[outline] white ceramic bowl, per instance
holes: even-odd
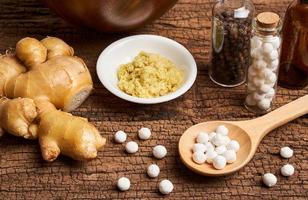
[[[190,89],[196,79],[197,71],[196,63],[190,52],[182,45],[173,40],[165,37],[152,35],[136,35],[121,39],[113,43],[103,50],[98,59],[96,68],[98,77],[106,89],[107,89],[112,93],[117,96],[128,101],[143,104],[154,104],[169,101],[180,96]],[[152,53],[157,53],[171,60],[178,67],[183,69],[185,74],[183,83],[176,91],[160,97],[150,98],[140,98],[129,95],[120,90],[117,85],[118,81],[117,75],[117,71],[120,65],[130,62],[137,56],[140,51],[144,51]]]

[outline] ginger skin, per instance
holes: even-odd
[[[98,150],[104,146],[106,141],[99,133],[97,129],[84,118],[74,116],[63,111],[71,111],[79,107],[84,100],[88,97],[93,87],[91,76],[83,60],[77,57],[73,56],[74,50],[61,39],[53,37],[47,37],[41,41],[31,38],[25,38],[19,41],[16,45],[16,55],[8,54],[0,56],[0,137],[5,131],[11,134],[29,139],[39,139],[43,158],[47,161],[50,162],[56,159],[60,153],[76,160],[87,160],[95,158]]]

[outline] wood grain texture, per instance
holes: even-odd
[[[189,127],[197,123],[209,120],[235,120],[250,119],[256,116],[243,108],[244,86],[231,89],[222,88],[214,84],[209,80],[206,69],[209,64],[210,50],[210,30],[211,8],[215,0],[180,0],[178,4],[160,19],[134,32],[118,34],[103,34],[89,30],[76,28],[68,24],[48,10],[39,0],[0,0],[0,52],[4,53],[6,49],[13,47],[20,38],[27,36],[42,38],[48,35],[60,37],[74,47],[76,54],[85,59],[91,71],[95,85],[95,90],[86,102],[73,113],[89,118],[108,139],[108,143],[104,150],[100,152],[97,159],[87,163],[79,163],[65,157],[61,157],[53,163],[45,163],[41,157],[39,147],[36,141],[28,141],[7,135],[0,139],[0,199],[153,199],[162,198],[157,189],[157,183],[164,178],[170,179],[174,184],[175,188],[172,194],[164,198],[168,199],[307,199],[308,193],[308,120],[307,116],[302,117],[271,132],[262,142],[253,160],[244,168],[233,175],[217,178],[202,177],[188,170],[179,159],[177,149],[177,142],[183,132]],[[109,93],[99,82],[95,72],[95,66],[98,55],[108,44],[122,37],[142,33],[150,33],[169,37],[176,40],[184,45],[192,52],[198,63],[198,76],[193,88],[183,96],[171,102],[150,106],[132,104],[121,100]],[[137,140],[140,146],[140,151],[133,155],[127,155],[123,149],[123,145],[115,144],[111,141],[116,130],[125,130],[129,135],[129,140]],[[258,11],[273,10],[283,14],[290,0],[253,0]],[[307,89],[290,91],[279,87],[274,106],[278,107],[308,93]],[[272,172],[278,176],[278,182],[276,186],[270,189],[261,185],[261,175],[265,172]],[[133,184],[129,192],[118,192],[115,187],[116,179],[123,175],[128,176]],[[151,155],[152,147],[157,144],[164,144],[168,150],[168,154],[165,159],[157,161]],[[161,175],[155,179],[148,179],[145,173],[146,166],[153,162],[161,166]],[[152,140],[140,142],[137,138],[136,131],[143,126],[151,128],[153,132]],[[296,170],[295,175],[288,178],[282,177],[279,172],[281,166],[286,163],[294,164]],[[286,145],[294,148],[294,157],[288,160],[279,158],[279,148]]]

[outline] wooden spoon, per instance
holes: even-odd
[[[187,167],[197,173],[208,176],[220,176],[229,174],[235,172],[245,166],[253,157],[259,144],[265,135],[274,129],[288,122],[308,113],[308,94],[279,108],[261,117],[255,119],[243,121],[211,121],[197,124],[187,129],[181,137],[179,143],[179,153],[182,161]],[[215,169],[211,164],[204,164],[200,165],[193,162],[192,159],[192,147],[195,142],[195,139],[198,133],[202,131],[210,132],[215,131],[216,127],[223,124],[229,129],[229,137],[238,141],[240,145],[240,149],[237,153],[237,160],[231,164],[227,164],[225,168],[220,170]]]

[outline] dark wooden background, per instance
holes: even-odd
[[[202,177],[190,171],[180,162],[177,150],[177,142],[184,130],[194,124],[208,120],[232,120],[249,119],[257,116],[246,111],[242,104],[244,96],[244,86],[229,89],[219,87],[210,81],[207,74],[210,52],[210,28],[211,10],[214,0],[182,0],[171,10],[158,20],[137,31],[124,34],[104,34],[71,26],[52,13],[38,0],[0,0],[0,52],[4,53],[6,49],[13,47],[18,40],[26,36],[36,37],[40,39],[48,35],[60,37],[74,47],[76,54],[85,60],[92,74],[95,85],[95,90],[88,100],[74,113],[90,119],[108,140],[106,147],[99,154],[97,159],[87,163],[79,163],[63,157],[52,163],[47,163],[42,160],[37,141],[29,141],[7,135],[0,139],[0,199],[116,199],[120,198],[131,199],[141,199],[162,198],[158,191],[157,185],[161,179],[168,178],[173,182],[175,187],[173,193],[165,198],[176,199],[308,199],[308,119],[306,115],[272,132],[264,139],[252,161],[244,168],[233,175],[217,178]],[[192,52],[198,63],[198,76],[193,88],[183,96],[173,101],[157,105],[137,105],[123,101],[109,93],[99,82],[95,72],[95,65],[98,55],[108,45],[119,38],[140,33],[146,33],[157,34],[171,38],[183,44]],[[129,140],[137,140],[141,151],[133,155],[127,155],[123,150],[123,146],[112,142],[113,134],[118,130],[123,130],[129,133]],[[283,15],[290,0],[254,0],[257,11],[273,10]],[[279,88],[274,107],[278,107],[308,93],[307,88],[302,90],[288,90]],[[266,172],[271,172],[277,174],[278,182],[274,188],[267,188],[261,185],[261,175]],[[168,154],[165,159],[158,161],[152,158],[151,153],[152,147],[156,144],[164,144],[168,150]],[[128,176],[131,180],[132,185],[129,192],[120,192],[116,190],[115,185],[117,178],[123,175]],[[158,163],[161,168],[160,178],[150,179],[145,175],[146,166],[153,162]],[[138,141],[136,133],[141,126],[151,127],[153,133],[152,140],[142,142]],[[279,172],[280,168],[285,163],[289,163],[295,166],[296,171],[294,176],[287,178],[281,176]],[[291,146],[295,152],[295,156],[288,160],[279,158],[279,148],[286,145]]]

